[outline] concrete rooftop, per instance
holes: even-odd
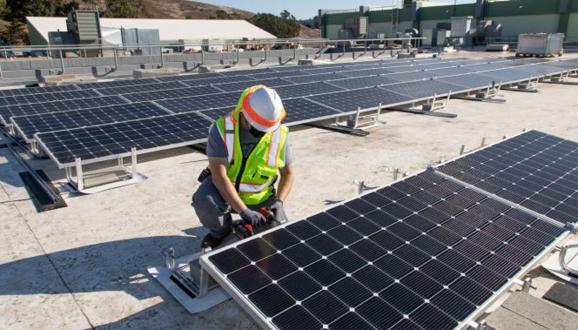
[[[139,157],[139,171],[149,178],[140,184],[91,195],[79,196],[63,192],[68,207],[38,214],[18,175],[22,169],[6,148],[0,148],[0,327],[6,329],[155,328],[224,329],[250,329],[256,326],[233,300],[198,315],[190,315],[154,280],[146,272],[147,266],[162,264],[161,249],[174,246],[178,255],[195,253],[205,232],[189,204],[197,185],[196,177],[207,164],[207,157],[187,147]],[[428,164],[457,156],[463,143],[467,150],[478,147],[483,138],[492,143],[530,128],[578,141],[578,86],[539,84],[540,93],[534,94],[502,91],[508,103],[497,104],[452,100],[447,111],[459,114],[457,119],[449,119],[393,112],[382,115],[387,124],[363,138],[318,129],[301,127],[292,128],[291,140],[296,158],[297,178],[293,192],[286,204],[290,218],[296,220],[327,207],[328,203],[356,197],[357,181],[363,180],[369,186],[382,186],[391,182],[394,167],[410,173],[424,169]],[[530,291],[531,298],[517,293],[493,314],[490,324],[499,329],[578,329],[576,314],[539,298],[557,280],[538,269],[532,272],[537,288]],[[64,173],[56,169],[50,160],[33,159],[30,163],[45,170],[64,192]],[[456,56],[489,56],[476,53],[462,54]],[[554,319],[561,322],[545,322]]]

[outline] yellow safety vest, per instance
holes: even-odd
[[[273,193],[273,182],[278,174],[279,169],[285,167],[285,145],[289,128],[281,124],[275,131],[269,132],[264,134],[245,160],[243,162],[244,157],[239,139],[240,111],[236,111],[225,117],[220,117],[216,122],[217,127],[226,147],[228,162],[227,176],[235,186],[242,201],[247,205],[257,205],[269,199]]]

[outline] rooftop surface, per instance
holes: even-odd
[[[43,169],[63,191],[68,207],[41,213],[37,212],[18,174],[23,170],[7,148],[0,148],[0,304],[0,323],[3,328],[130,328],[250,329],[256,326],[233,300],[197,315],[190,315],[146,272],[147,266],[162,264],[161,249],[173,246],[179,256],[196,252],[205,233],[190,205],[191,196],[198,185],[196,177],[207,164],[207,157],[189,148],[182,148],[139,157],[139,171],[149,178],[143,183],[91,195],[78,196],[66,193],[64,172],[56,169],[51,160],[29,160],[34,167]],[[358,180],[372,187],[385,185],[393,181],[393,168],[410,173],[420,171],[430,164],[458,156],[462,144],[469,150],[479,147],[483,138],[488,144],[520,132],[525,128],[539,130],[578,142],[578,86],[540,84],[538,94],[501,91],[508,103],[500,104],[451,100],[447,111],[458,114],[456,120],[394,112],[381,115],[388,125],[372,130],[368,137],[359,137],[308,127],[291,128],[291,142],[296,159],[297,179],[286,206],[290,219],[296,220],[325,208],[331,203],[356,197]],[[491,325],[499,329],[523,328],[525,324],[538,324],[537,329],[572,328],[577,323],[566,323],[577,314],[561,309],[568,318],[556,323],[542,321],[557,318],[561,308],[539,298],[539,302],[556,307],[553,311],[528,302],[528,298],[516,295],[495,312]],[[556,280],[540,269],[532,272],[537,288],[530,291],[531,296],[540,297]],[[460,53],[455,56],[494,56],[480,53]]]

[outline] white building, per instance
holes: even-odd
[[[113,18],[100,18],[100,23],[101,31],[117,30],[122,28],[129,29],[135,28],[140,29],[158,29],[161,43],[175,42],[179,40],[183,40],[189,42],[199,42],[206,39],[235,40],[246,38],[250,40],[257,39],[275,39],[275,36],[260,28],[244,20],[213,20],[191,19],[135,19]],[[31,45],[45,45],[49,44],[49,32],[54,32],[58,31],[63,32],[67,32],[66,17],[26,17]]]

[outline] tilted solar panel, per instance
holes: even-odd
[[[363,110],[377,108],[380,104],[384,107],[406,102],[410,101],[412,98],[409,96],[399,94],[374,87],[372,88],[368,88],[329,94],[325,94],[309,97],[307,98],[316,102],[344,112],[349,112],[357,110],[359,108]]]
[[[103,106],[127,103],[127,100],[117,96],[106,96],[102,97],[99,97],[49,102],[43,103],[15,105],[0,107],[0,120],[4,126],[8,124],[10,117],[17,116],[37,114],[53,112],[61,112],[80,109],[93,108]]]
[[[132,104],[127,104],[108,106],[104,106],[96,108],[67,111],[62,113],[57,112],[34,115],[12,117],[12,121],[16,126],[22,137],[26,140],[32,140],[35,133],[71,129],[86,126],[91,126],[124,121],[164,115],[169,113],[151,103],[134,103]]]
[[[279,227],[201,257],[201,263],[222,286],[263,326],[276,329],[388,329],[453,329],[463,325],[511,283],[512,279],[523,272],[566,233],[564,229],[539,219],[530,217],[520,209],[503,204],[487,196],[446,179],[432,172],[424,172],[392,185],[366,194],[303,220]]]
[[[410,96],[418,99],[432,97],[435,95],[441,95],[451,93],[457,93],[464,90],[466,88],[449,84],[436,80],[421,80],[423,81],[418,81],[403,83],[393,84],[379,87],[390,91]]]
[[[150,91],[135,93],[127,94],[123,94],[123,98],[124,97],[132,102],[139,102],[159,100],[168,99],[176,99],[184,97],[193,96],[214,94],[223,92],[222,91],[213,87],[209,86],[198,86],[196,87],[188,87],[176,89],[166,90]]]
[[[75,85],[63,85],[59,86],[34,87],[8,89],[0,90],[0,97],[23,95],[40,94],[57,92],[70,91],[78,90],[79,88]]]
[[[127,86],[122,86],[106,88],[102,88],[98,89],[98,93],[105,95],[115,95],[133,93],[148,91],[154,91],[167,90],[181,88],[189,86],[176,81],[174,82],[159,82],[148,84],[133,85]]]
[[[80,99],[100,96],[101,95],[92,90],[77,90],[75,91],[68,91],[56,92],[44,94],[35,94],[23,95],[9,96],[0,98],[0,106],[8,106],[22,104],[30,104],[66,100]]]
[[[76,158],[81,158],[84,164],[116,158],[123,155],[130,155],[131,148],[135,148],[139,153],[143,153],[161,150],[178,146],[183,146],[192,144],[207,137],[210,121],[197,113],[182,113],[184,114],[168,115],[150,118],[68,130],[35,134],[35,138],[38,142],[54,161],[61,167],[73,166]]]
[[[452,176],[469,184],[476,186],[511,202],[519,204],[539,214],[546,216],[562,223],[578,221],[578,143],[569,141],[536,131],[530,131],[444,165],[439,168],[441,172]]]
[[[335,92],[344,90],[342,88],[334,86],[321,82],[315,82],[317,83],[312,83],[293,85],[286,86],[274,88],[283,99],[289,98],[306,96],[319,94],[323,94]]]

